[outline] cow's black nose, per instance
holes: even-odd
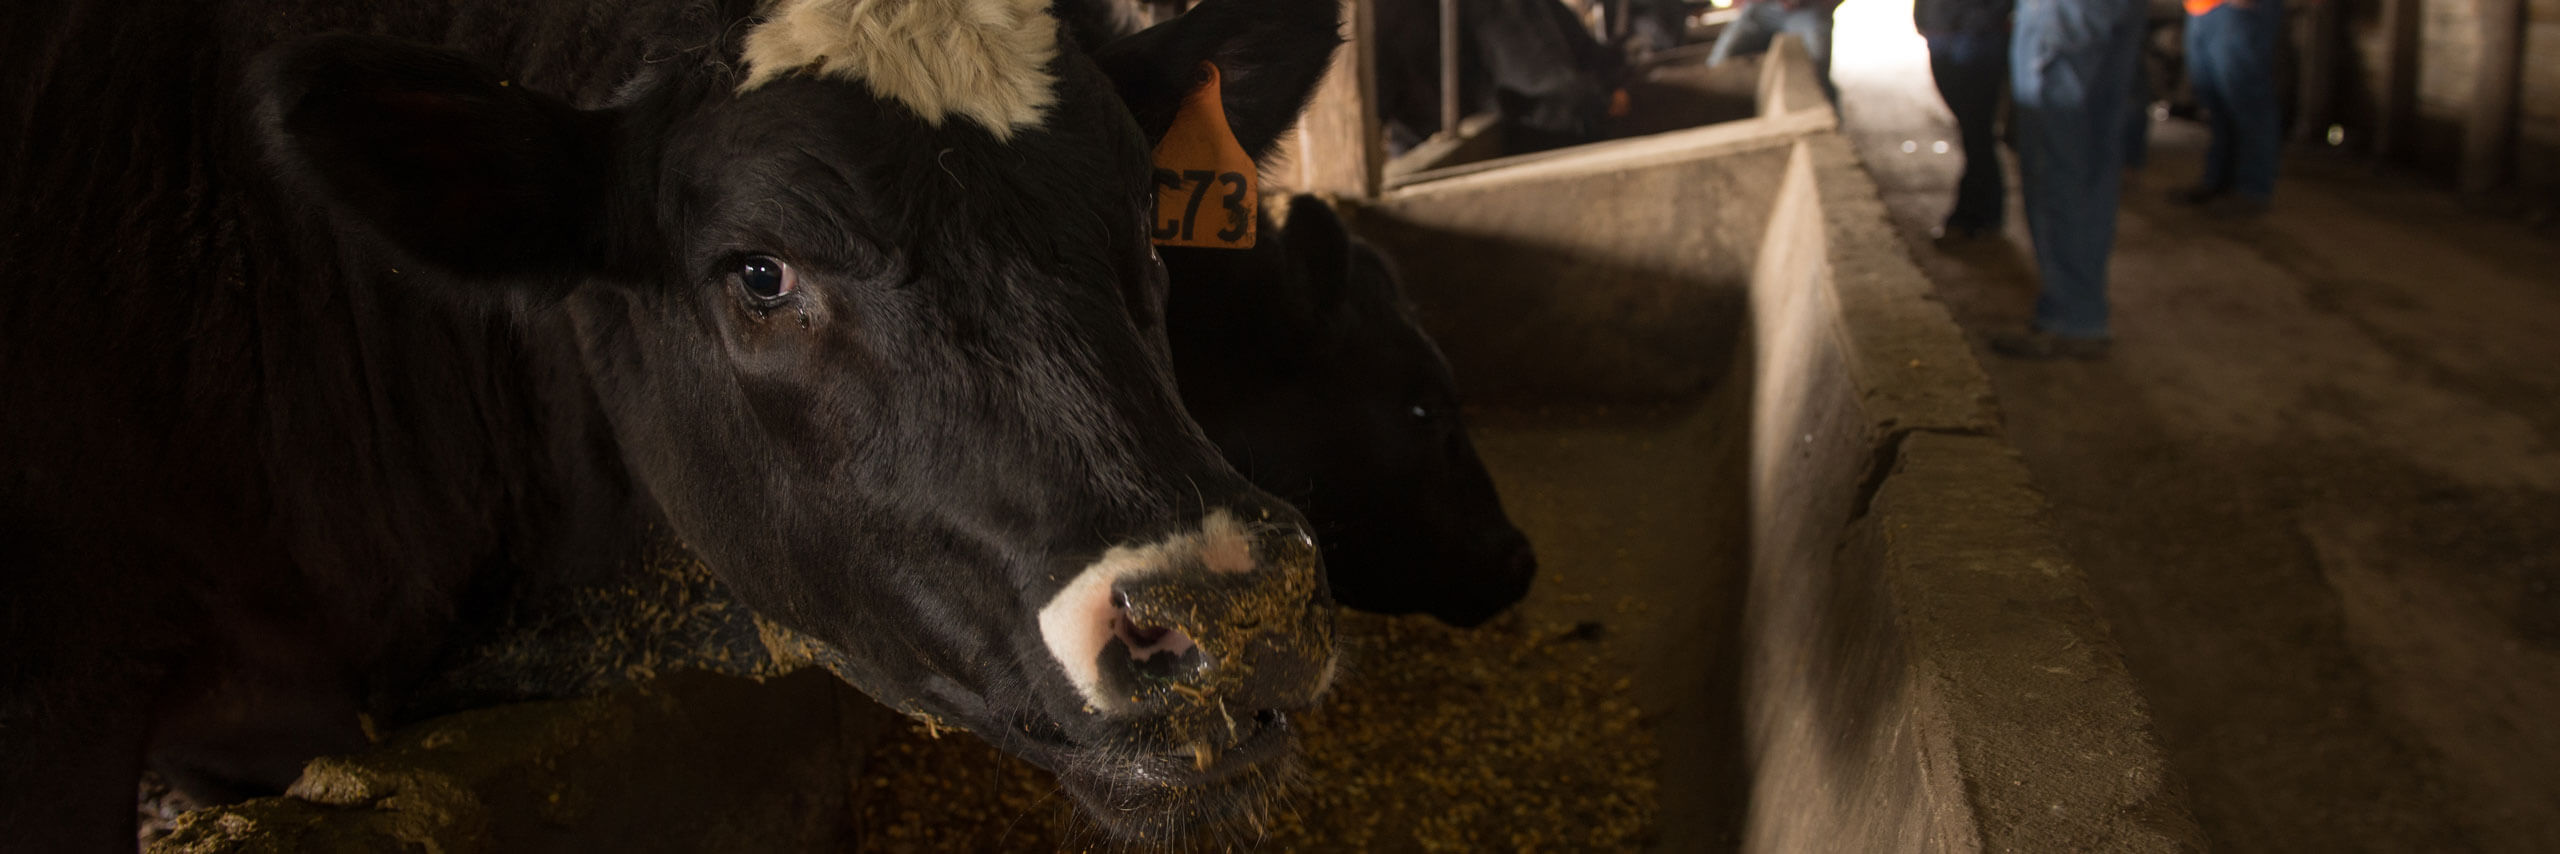
[[[1198,731],[1213,719],[1223,732],[1227,718],[1253,710],[1301,708],[1323,693],[1333,665],[1333,609],[1317,547],[1296,512],[1279,505],[1268,511],[1213,509],[1193,528],[1151,541],[1113,547],[1082,569],[1041,607],[1038,617],[1044,642],[1092,713],[1126,720],[1163,719],[1176,731]]]
[[[1323,589],[1321,560],[1312,537],[1295,521],[1245,526],[1234,541],[1209,540],[1196,560],[1181,561],[1155,572],[1124,578],[1113,586],[1113,644],[1127,651],[1114,662],[1125,668],[1115,682],[1148,711],[1191,703],[1222,701],[1231,708],[1297,707],[1311,699],[1331,661],[1332,604]]]

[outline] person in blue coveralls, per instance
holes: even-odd
[[[2199,184],[2179,192],[2174,200],[2204,207],[2210,214],[2233,219],[2258,216],[2268,210],[2276,179],[2281,145],[2279,107],[2275,85],[2278,36],[2283,23],[2282,0],[2186,0],[2185,54],[2189,75],[2212,134]]]
[[[2040,281],[2033,322],[2026,329],[1990,337],[1993,352],[2019,359],[2103,359],[2110,345],[2107,266],[2114,239],[2126,144],[2124,128],[2146,15],[2145,0],[2017,0],[2011,44],[2011,84],[2024,207]]]
[[[2001,97],[2008,82],[2011,18],[2015,0],[1914,0],[1914,27],[1925,38],[1934,82],[1956,123],[1965,164],[1952,207],[1934,237],[1941,247],[1999,234],[2003,222],[2007,196],[1996,125]]]

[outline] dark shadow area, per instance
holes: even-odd
[[[1711,212],[1696,222],[1649,221],[1612,232],[1608,207],[1570,232],[1576,200],[1643,195],[1610,186],[1627,176],[1590,176],[1560,182],[1551,206],[1517,211],[1519,195],[1476,208],[1454,201],[1439,209],[1487,226],[1480,231],[1428,225],[1384,208],[1362,208],[1355,226],[1402,266],[1406,291],[1470,397],[1470,429],[1514,519],[1538,548],[1543,575],[1519,615],[1532,625],[1580,625],[1598,633],[1601,663],[1630,679],[1661,752],[1658,851],[1737,850],[1751,787],[1743,743],[1742,632],[1749,549],[1749,455],[1755,368],[1747,284],[1776,177],[1747,170],[1717,172],[1697,183],[1729,204],[1648,207],[1658,217],[1674,210]],[[1647,242],[1657,230],[1680,238]]]
[[[1405,271],[1405,290],[1458,372],[1458,380],[1471,401],[1508,406],[1560,403],[1652,404],[1695,399],[1730,373],[1730,346],[1747,315],[1746,293],[1740,281],[1709,284],[1675,272],[1627,266],[1565,247],[1431,229],[1382,211],[1362,221],[1364,236],[1392,249]]]
[[[1652,850],[1685,852],[1737,850],[1751,787],[1744,751],[1741,694],[1743,605],[1748,559],[1747,521],[1750,384],[1745,366],[1738,382],[1718,382],[1712,391],[1663,402],[1635,405],[1523,400],[1471,413],[1475,441],[1502,490],[1513,518],[1539,548],[1543,577],[1519,613],[1530,624],[1589,626],[1599,637],[1600,664],[1631,681],[1659,750],[1659,824]],[[1744,366],[1751,354],[1747,325],[1727,337],[1737,355],[1724,362]],[[1472,374],[1462,362],[1461,381]]]
[[[1622,139],[1757,117],[1757,64],[1739,63],[1713,68],[1698,63],[1659,67],[1626,85],[1630,109],[1627,115],[1610,119],[1606,128],[1606,139]]]

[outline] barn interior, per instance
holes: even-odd
[[[2023,322],[2036,285],[2022,215],[1995,246],[1943,253],[1928,241],[1961,168],[1905,0],[1849,0],[1838,11],[1835,112],[1798,43],[1709,69],[1700,60],[1730,9],[1697,7],[1685,45],[1652,57],[1609,141],[1525,151],[1482,114],[1391,158],[1362,85],[1361,0],[1350,0],[1353,37],[1272,184],[1329,196],[1358,234],[1387,254],[1470,399],[1470,432],[1544,569],[1531,597],[1489,628],[1453,631],[1420,617],[1355,619],[1344,713],[1309,782],[1421,792],[1310,800],[1261,846],[1279,850],[2028,851],[2560,850],[2560,701],[2560,351],[2560,253],[2550,225],[2560,165],[2560,50],[2560,9],[2515,0],[2337,0],[2296,15],[2298,128],[2275,211],[2239,227],[2202,222],[2157,198],[2197,167],[2201,127],[2171,114],[2152,124],[2153,162],[2130,177],[2112,270],[2122,333],[2106,362],[2006,362],[1982,349],[1983,334]],[[1033,771],[809,670],[761,681],[680,671],[592,698],[471,710],[386,735],[374,753],[315,761],[287,796],[194,811],[157,800],[147,850],[1017,850],[1100,846]],[[1388,647],[1429,651],[1418,682],[1356,672]],[[1505,788],[1537,774],[1574,775],[1559,788]],[[1567,2],[1608,31],[1601,3]],[[1434,795],[1444,776],[1481,793]]]

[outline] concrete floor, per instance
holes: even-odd
[[[2373,172],[2331,152],[2289,152],[2273,215],[2240,225],[2202,219],[2164,199],[2196,173],[2204,132],[2191,122],[2156,125],[2151,166],[2129,182],[2112,270],[2117,349],[2105,363],[2021,364],[1979,351],[1998,392],[2008,432],[2035,471],[2152,707],[2160,737],[2212,844],[2224,851],[2560,851],[2560,637],[2560,242],[2511,222],[2468,213],[2439,187]],[[1961,161],[1903,0],[1852,0],[1840,11],[1837,56],[1847,127],[1915,255],[1969,335],[2024,324],[2035,289],[2026,231],[2013,201],[2008,240],[1944,254],[1926,240],[1949,201]]]

